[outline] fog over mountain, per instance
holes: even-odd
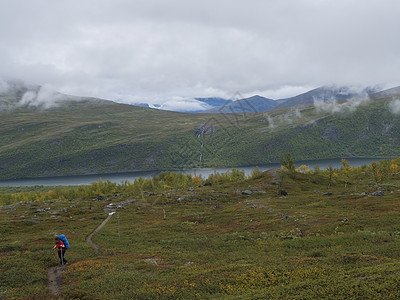
[[[228,100],[237,91],[247,98],[255,95],[275,99],[292,97],[316,88],[334,83],[341,86],[382,84],[384,88],[396,86],[400,74],[400,40],[395,38],[399,24],[400,2],[395,0],[378,1],[372,0],[361,1],[351,0],[328,1],[316,0],[260,1],[184,1],[180,0],[166,1],[157,0],[141,1],[118,0],[114,1],[98,0],[60,2],[47,0],[28,1],[2,0],[0,4],[0,77],[19,78],[65,94],[96,97],[130,103],[158,104],[170,110],[180,105],[188,110],[197,110],[205,107],[194,98],[220,97]]]

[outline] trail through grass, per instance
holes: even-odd
[[[117,192],[96,200],[64,200],[36,202],[20,202],[0,207],[1,248],[0,255],[0,295],[12,299],[48,299],[53,296],[48,288],[48,269],[56,263],[54,253],[49,250],[55,234],[65,233],[72,244],[67,257],[73,262],[63,272],[62,298],[67,299],[319,299],[399,299],[400,228],[399,224],[400,210],[400,187],[397,175],[390,175],[378,188],[372,177],[343,181],[337,176],[330,180],[327,174],[297,173],[292,177],[280,170],[271,170],[250,178],[231,181],[212,181],[211,185],[201,184],[148,191],[143,190],[130,197],[129,205],[110,205],[110,203],[123,203],[122,195]],[[91,239],[101,250],[97,254],[85,239],[108,217],[108,221]],[[118,219],[106,216],[103,209],[106,205],[120,214],[120,240],[118,234]],[[279,189],[284,189],[289,195],[278,196]],[[383,193],[373,196],[377,189]]]

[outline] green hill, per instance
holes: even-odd
[[[349,105],[342,104],[342,111],[333,113],[310,107],[294,110],[284,110],[261,114],[185,114],[119,104],[107,100],[75,98],[60,100],[58,106],[20,106],[8,107],[0,113],[0,179],[29,177],[118,172],[122,172],[143,169],[171,169],[178,168],[256,165],[277,161],[286,152],[291,152],[296,160],[355,156],[359,157],[400,156],[400,117],[390,111],[390,99],[373,100],[358,106],[354,111],[349,109]],[[0,101],[11,103],[10,97],[2,95]]]

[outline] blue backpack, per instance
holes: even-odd
[[[66,249],[69,249],[70,247],[69,243],[65,235],[64,234],[60,234],[62,235],[59,235],[59,239],[63,241],[64,244]]]

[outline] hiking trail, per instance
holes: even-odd
[[[107,217],[92,233],[87,236],[86,241],[95,251],[97,254],[99,251],[100,247],[92,241],[92,238],[94,234],[95,234],[104,227],[106,223],[110,220],[113,214],[113,212],[110,212]]]
[[[66,268],[65,264],[64,266],[56,266],[48,268],[48,287],[52,295],[57,296],[61,296],[62,274]]]
[[[135,201],[133,200],[126,200],[121,202],[115,203],[111,203],[107,205],[102,209],[109,214],[108,215],[107,217],[92,233],[87,236],[86,241],[95,251],[97,253],[99,252],[100,248],[97,244],[95,244],[92,240],[93,235],[95,234],[104,227],[111,218],[117,211],[118,208],[123,208],[128,205],[130,205]]]
[[[62,288],[61,290],[62,284],[62,274],[66,269],[66,265],[62,266],[56,266],[48,268],[48,287],[50,291],[53,296],[61,296]],[[115,204],[110,204],[104,207],[103,210],[108,213],[107,217],[93,232],[86,237],[86,242],[94,249],[97,254],[101,248],[91,240],[93,235],[103,228],[106,224],[116,212],[118,207],[113,207],[117,205],[124,208],[124,205],[129,205],[133,203],[133,200],[128,200]]]

